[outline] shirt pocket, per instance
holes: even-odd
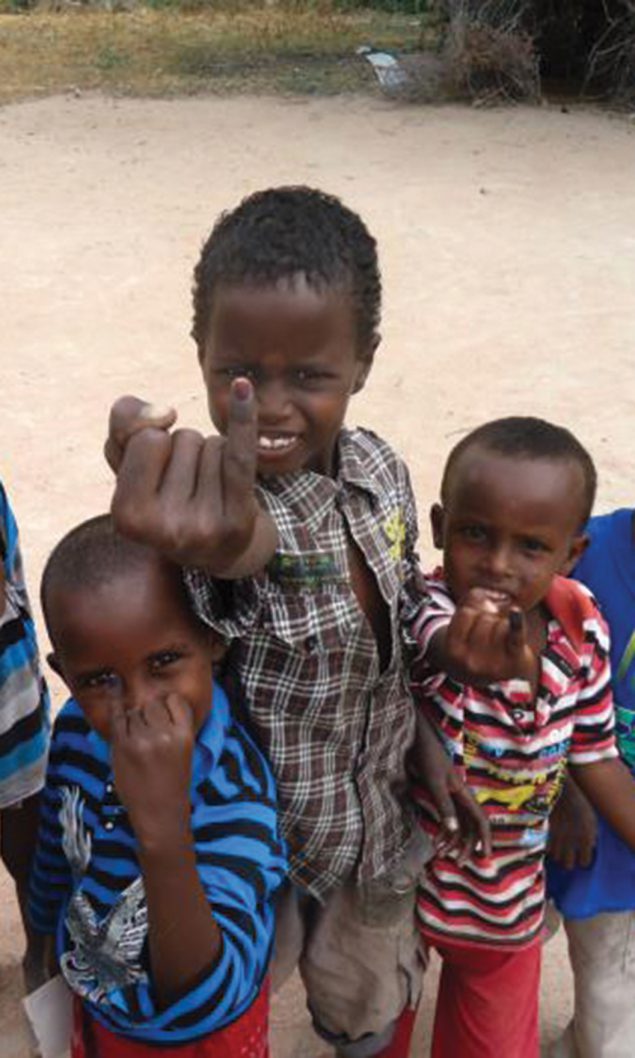
[[[361,616],[348,588],[344,587],[340,590],[312,593],[300,591],[288,592],[277,591],[268,593],[261,610],[260,621],[262,632],[278,641],[288,649],[310,655],[343,650],[361,621]]]

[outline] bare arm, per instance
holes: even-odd
[[[199,878],[191,833],[180,835],[180,845],[166,833],[163,845],[140,850],[139,860],[143,875],[148,908],[151,975],[159,1007],[168,1006],[195,985],[217,960],[222,948],[222,935],[213,915]]]
[[[635,781],[626,766],[616,758],[583,765],[570,765],[573,776],[582,791],[597,810],[624,841],[635,851]]]
[[[549,819],[549,834],[548,853],[554,861],[569,870],[579,867],[585,868],[591,865],[597,839],[597,816],[591,804],[576,782],[572,775],[567,774],[561,795]]]
[[[222,937],[199,877],[190,822],[190,786],[194,735],[191,711],[186,702],[173,694],[164,701],[158,702],[143,710],[126,711],[120,702],[113,710],[112,743],[113,770],[117,792],[125,805],[139,844],[139,861],[145,885],[149,921],[148,936],[151,976],[158,1005],[165,1008],[190,989],[212,966],[221,952]]]
[[[437,850],[444,855],[452,849],[458,849],[460,862],[477,850],[487,856],[491,855],[491,835],[488,819],[457,771],[428,720],[418,708],[416,737],[412,755],[412,763],[417,781],[424,787],[440,818],[442,831]]]

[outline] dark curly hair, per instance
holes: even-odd
[[[597,476],[594,463],[588,452],[570,431],[540,418],[528,416],[515,416],[491,421],[475,429],[462,438],[451,451],[444,470],[441,488],[442,503],[447,504],[452,475],[461,456],[467,449],[475,446],[507,457],[533,460],[566,461],[579,464],[584,480],[584,497],[580,523],[585,523],[590,515],[594,503],[597,485]]]
[[[373,349],[376,343],[381,309],[381,285],[375,241],[358,215],[346,207],[334,196],[303,186],[290,186],[259,191],[244,199],[235,210],[221,214],[205,243],[194,272],[192,335],[201,357],[207,339],[214,292],[217,286],[247,283],[266,285],[301,274],[314,289],[342,285],[349,288],[356,320],[357,348],[361,355]]]

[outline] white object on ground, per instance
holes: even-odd
[[[356,53],[364,58],[371,64],[382,87],[388,89],[396,89],[404,86],[409,80],[408,75],[395,57],[389,53],[376,51],[366,44],[356,49]]]
[[[70,1058],[70,1051],[72,1028],[72,995],[61,975],[57,975],[35,991],[23,999],[23,1006],[37,1045],[41,1058]]]

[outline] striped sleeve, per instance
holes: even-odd
[[[0,614],[0,809],[8,807],[38,792],[43,787],[49,734],[49,701],[47,688],[40,671],[35,629],[29,606],[22,566],[17,525],[4,489],[0,484],[0,553],[4,575],[4,599]]]
[[[582,765],[617,757],[618,753],[614,730],[615,720],[609,653],[609,635],[606,623],[596,606],[594,615],[584,622],[585,644],[585,664],[584,679],[578,695],[569,759],[571,764]]]
[[[58,733],[59,725],[63,723],[63,710],[58,717],[54,728],[44,790],[40,807],[40,819],[36,851],[30,879],[28,916],[35,930],[45,934],[56,934],[61,924],[62,911],[70,895],[72,884],[70,868],[63,850],[62,830],[60,822],[61,782],[60,766],[64,758],[63,740]]]
[[[417,647],[417,653],[411,669],[411,689],[417,706],[434,726],[455,766],[460,767],[464,765],[464,743],[463,736],[464,714],[464,701],[460,686],[445,673],[432,670],[427,661],[427,653],[432,639],[437,632],[448,625],[455,611],[455,605],[444,584],[435,576],[423,578],[427,594],[426,601],[413,626]]]
[[[456,607],[445,585],[434,577],[422,578],[426,595],[424,604],[420,609],[412,627],[413,636],[416,642],[416,654],[411,670],[411,679],[414,693],[416,697],[437,692],[447,680],[446,674],[431,670],[427,660],[427,655],[433,637],[450,623]]]
[[[189,1042],[222,1029],[246,1012],[259,994],[268,968],[274,932],[274,896],[286,874],[285,846],[279,832],[273,779],[261,754],[241,729],[234,726],[228,736],[221,766],[202,786],[203,802],[194,806],[192,822],[200,877],[212,911],[222,932],[223,944],[218,958],[193,988],[165,1009],[156,1007],[150,978],[108,994],[108,1007],[93,1008],[96,1016],[112,1029],[132,1039],[160,1045]]]

